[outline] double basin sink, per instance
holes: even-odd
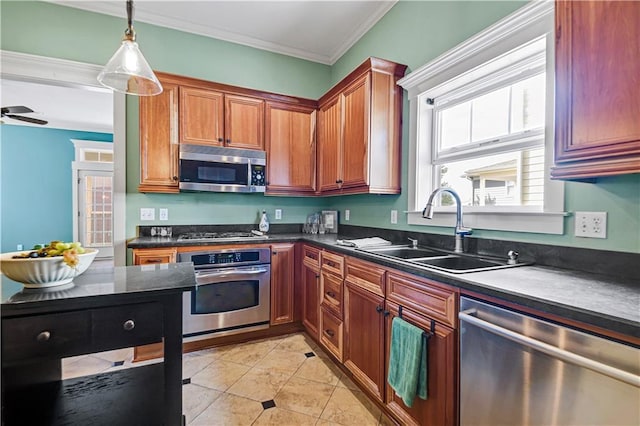
[[[531,264],[528,262],[523,262],[509,263],[506,257],[503,259],[454,254],[447,252],[428,248],[405,246],[390,246],[371,248],[362,248],[361,251],[394,259],[403,261],[407,263],[432,269],[458,274],[521,266]]]

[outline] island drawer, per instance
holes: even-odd
[[[84,352],[91,344],[91,311],[73,311],[71,312],[5,319],[2,322],[2,361],[3,365],[11,362],[37,358],[58,358],[76,355]]]
[[[40,359],[53,359],[163,341],[163,312],[161,303],[139,303],[120,306],[74,311],[60,313],[4,319],[2,323],[2,365],[19,362],[27,362]]]
[[[99,351],[152,343],[161,342],[163,335],[163,312],[161,303],[139,303],[107,308],[96,309],[92,310],[92,346],[94,351]]]

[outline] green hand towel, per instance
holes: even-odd
[[[388,376],[388,382],[407,407],[411,407],[416,394],[425,401],[427,397],[427,343],[422,330],[398,317],[394,317],[392,322],[391,345]]]

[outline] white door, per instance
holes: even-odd
[[[79,240],[85,248],[95,248],[99,250],[98,258],[113,257],[114,248],[113,243],[113,172],[96,170],[78,170],[78,232]]]

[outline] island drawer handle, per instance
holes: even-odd
[[[124,330],[129,331],[133,330],[135,327],[135,323],[133,320],[129,319],[130,320],[125,321],[123,325]]]
[[[50,339],[51,335],[52,334],[48,331],[42,331],[37,335],[36,340],[40,342],[48,341]]]

